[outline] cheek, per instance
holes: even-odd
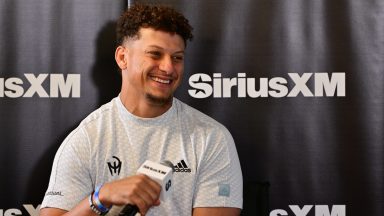
[[[145,68],[146,62],[143,60],[139,60],[137,61],[133,61],[134,66],[133,64],[133,66],[136,73],[139,72],[140,72],[144,69],[142,68]]]
[[[180,86],[181,83],[183,79],[184,73],[182,69],[180,70],[178,70],[177,74],[177,78],[176,87]]]
[[[142,68],[148,67],[146,66],[150,64],[149,63],[146,58],[138,53],[134,52],[133,52],[129,54],[132,54],[128,56],[127,62],[128,62],[131,69],[132,71],[133,69],[135,73],[140,72],[144,69]]]
[[[183,70],[181,70],[179,74],[179,79],[181,80],[182,79],[184,74]]]
[[[145,78],[148,73],[153,69],[153,66],[148,61],[144,60],[139,60],[141,61],[136,61],[132,68],[132,73],[136,75],[134,76],[139,76],[143,78]]]
[[[183,77],[184,69],[184,65],[182,64],[183,65],[176,66],[177,75],[178,75],[180,79]]]

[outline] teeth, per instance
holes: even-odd
[[[153,80],[157,82],[163,83],[164,84],[169,84],[170,82],[170,80],[164,80],[157,77],[152,77],[152,81]]]

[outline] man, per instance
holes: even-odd
[[[239,215],[242,207],[242,178],[240,166],[234,142],[228,130],[211,118],[192,108],[172,96],[181,82],[183,73],[186,42],[192,38],[192,28],[185,17],[169,7],[142,5],[134,5],[121,16],[117,24],[117,36],[118,46],[115,53],[115,58],[122,75],[122,86],[119,96],[92,113],[64,140],[55,157],[49,185],[41,207],[41,216],[74,215],[118,215],[124,205],[131,204],[137,206],[141,215],[181,215],[207,216],[218,215],[225,216]],[[159,184],[144,175],[136,174],[136,170],[146,160],[158,162],[167,160],[183,166],[173,174],[172,184],[173,190],[169,199],[160,203],[159,198],[161,188]]]

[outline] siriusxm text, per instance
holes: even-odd
[[[271,211],[269,215],[270,216],[307,216],[310,212],[314,213],[315,216],[346,216],[346,206],[344,205],[332,205],[330,209],[328,205],[303,205],[305,206],[301,207],[298,205],[289,205],[289,211],[282,209],[276,209]]]
[[[12,209],[0,209],[0,216],[8,216],[25,215],[22,210],[14,208],[10,208]],[[35,208],[33,205],[29,204],[24,204],[23,207],[24,208],[23,210],[27,212],[29,216],[39,216],[40,205],[39,205]]]
[[[345,72],[323,73],[318,72],[316,73],[305,73],[301,74],[297,73],[288,73],[289,79],[283,77],[263,78],[257,79],[253,77],[247,77],[246,73],[238,73],[236,77],[228,78],[222,77],[222,73],[214,73],[212,78],[209,74],[199,73],[190,76],[189,81],[190,88],[188,92],[191,97],[198,98],[206,98],[210,97],[217,98],[229,98],[233,97],[244,98],[248,97],[251,98],[275,97],[273,98],[290,97],[297,97],[300,93],[305,97],[335,97],[346,97]],[[308,83],[314,83],[311,85]]]
[[[18,77],[0,78],[0,97],[16,98],[23,97],[29,98],[35,96],[43,98],[59,98],[57,97],[68,98],[70,97],[75,98],[80,98],[80,74],[67,74],[66,77],[62,74],[33,74],[27,73],[21,78]]]

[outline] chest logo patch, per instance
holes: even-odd
[[[111,157],[113,158],[112,161],[108,162],[107,162],[110,173],[112,176],[117,175],[115,174],[119,175],[121,170],[122,164],[121,160],[117,157],[115,156]]]

